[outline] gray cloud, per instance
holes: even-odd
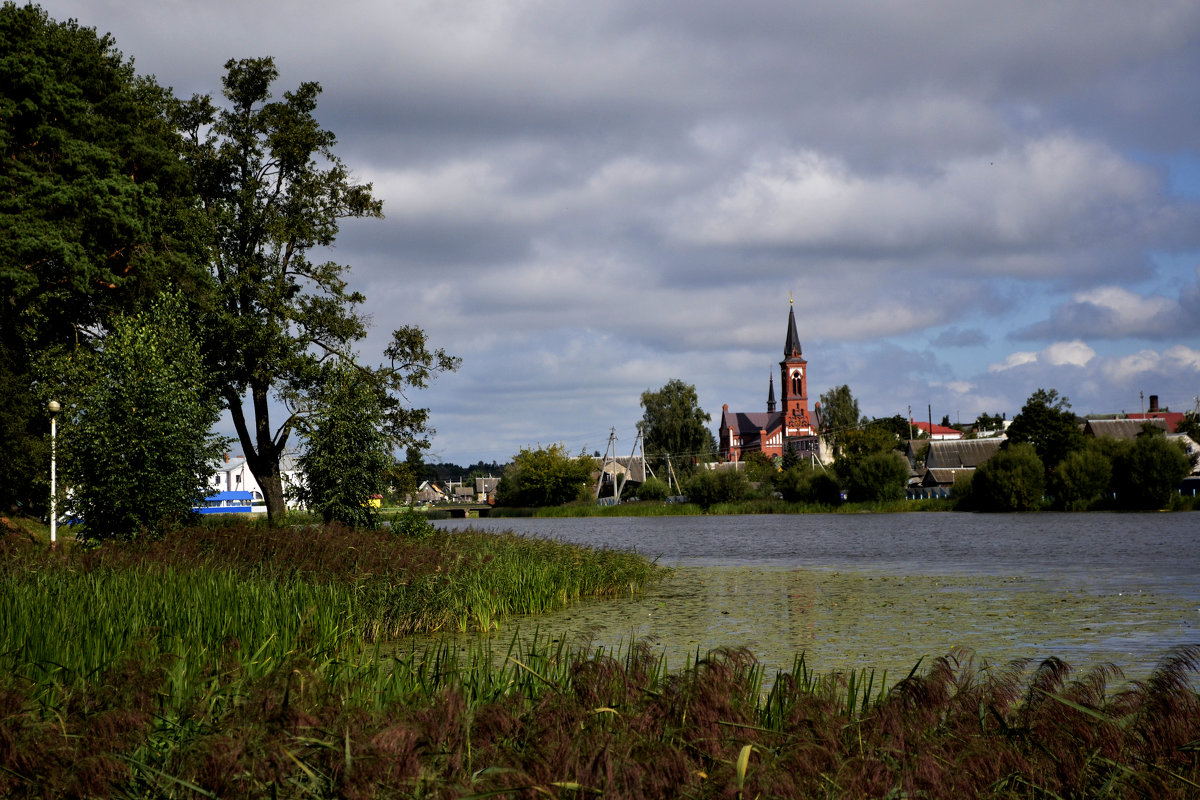
[[[632,430],[641,392],[676,377],[695,383],[705,409],[760,407],[780,354],[789,293],[794,293],[814,393],[848,382],[871,416],[931,404],[945,413],[1016,412],[1031,391],[1044,384],[1104,409],[1151,381],[1163,396],[1196,394],[1189,339],[1199,332],[1200,283],[1178,254],[1200,251],[1200,204],[1171,190],[1173,158],[1195,158],[1200,134],[1200,5],[1184,0],[1135,7],[1119,0],[997,3],[938,0],[905,4],[695,0],[586,3],[232,2],[138,4],[107,0],[61,0],[47,12],[113,33],[120,49],[183,95],[215,90],[226,58],[273,54],[281,68],[280,90],[309,79],[324,85],[319,116],[339,137],[338,154],[385,202],[385,221],[348,224],[329,256],[350,266],[375,324],[362,352],[377,354],[390,328],[416,323],[465,363],[415,400],[433,408],[436,453],[461,462],[507,458],[521,445],[559,441],[602,448],[609,426]],[[1012,352],[1013,338],[1039,348]]]

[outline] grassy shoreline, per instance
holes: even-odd
[[[877,797],[890,793],[924,797],[1193,796],[1200,783],[1200,698],[1190,684],[1200,664],[1200,645],[1173,650],[1148,680],[1113,692],[1109,667],[1074,676],[1060,660],[981,670],[961,656],[946,657],[894,684],[866,670],[818,676],[801,656],[764,691],[764,668],[745,650],[698,651],[681,670],[671,670],[643,644],[620,652],[514,636],[507,650],[487,636],[465,653],[447,645],[405,650],[405,630],[491,629],[506,614],[535,613],[582,598],[637,592],[664,573],[641,557],[501,534],[459,533],[419,540],[341,529],[278,530],[247,526],[191,530],[150,546],[48,547],[34,534],[8,531],[0,540],[0,796],[253,797]]]

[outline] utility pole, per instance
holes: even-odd
[[[612,459],[615,464],[615,444],[616,438],[615,431],[615,427],[610,428],[610,435],[602,465],[595,490],[595,498],[599,499],[600,490],[603,483],[609,461],[609,454],[612,453]],[[617,497],[615,467],[613,476],[614,484],[614,498]]]

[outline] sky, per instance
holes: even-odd
[[[784,348],[790,297],[808,366],[810,399],[846,383],[867,415],[971,422],[981,413],[1015,415],[1036,388],[1055,388],[1079,414],[1137,412],[1156,394],[1161,406],[1190,411],[1200,402],[1200,4],[1193,0],[933,1],[396,0],[334,3],[299,0],[60,0],[41,4],[50,16],[108,32],[137,69],[183,95],[218,93],[226,60],[271,55],[281,71],[275,94],[312,80],[324,88],[316,116],[338,139],[336,154],[383,200],[385,219],[347,222],[330,257],[346,265],[374,323],[360,356],[377,362],[392,328],[415,323],[463,364],[409,399],[430,411],[436,434],[427,461],[508,461],[520,448],[561,443],[573,451],[605,451],[612,430],[621,455],[632,450],[642,394],[677,378],[694,385],[715,432],[722,410],[761,411]]]

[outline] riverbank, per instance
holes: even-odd
[[[533,508],[493,507],[489,512],[489,517],[502,518],[638,517],[711,515],[715,516],[795,514],[854,514],[867,513],[942,512],[955,510],[953,500],[946,498],[931,498],[885,502],[843,503],[835,505],[789,502],[779,499],[767,498],[715,504],[705,510],[696,504],[683,502],[641,501],[624,502],[618,505],[600,505],[591,501],[579,501],[560,506]]]

